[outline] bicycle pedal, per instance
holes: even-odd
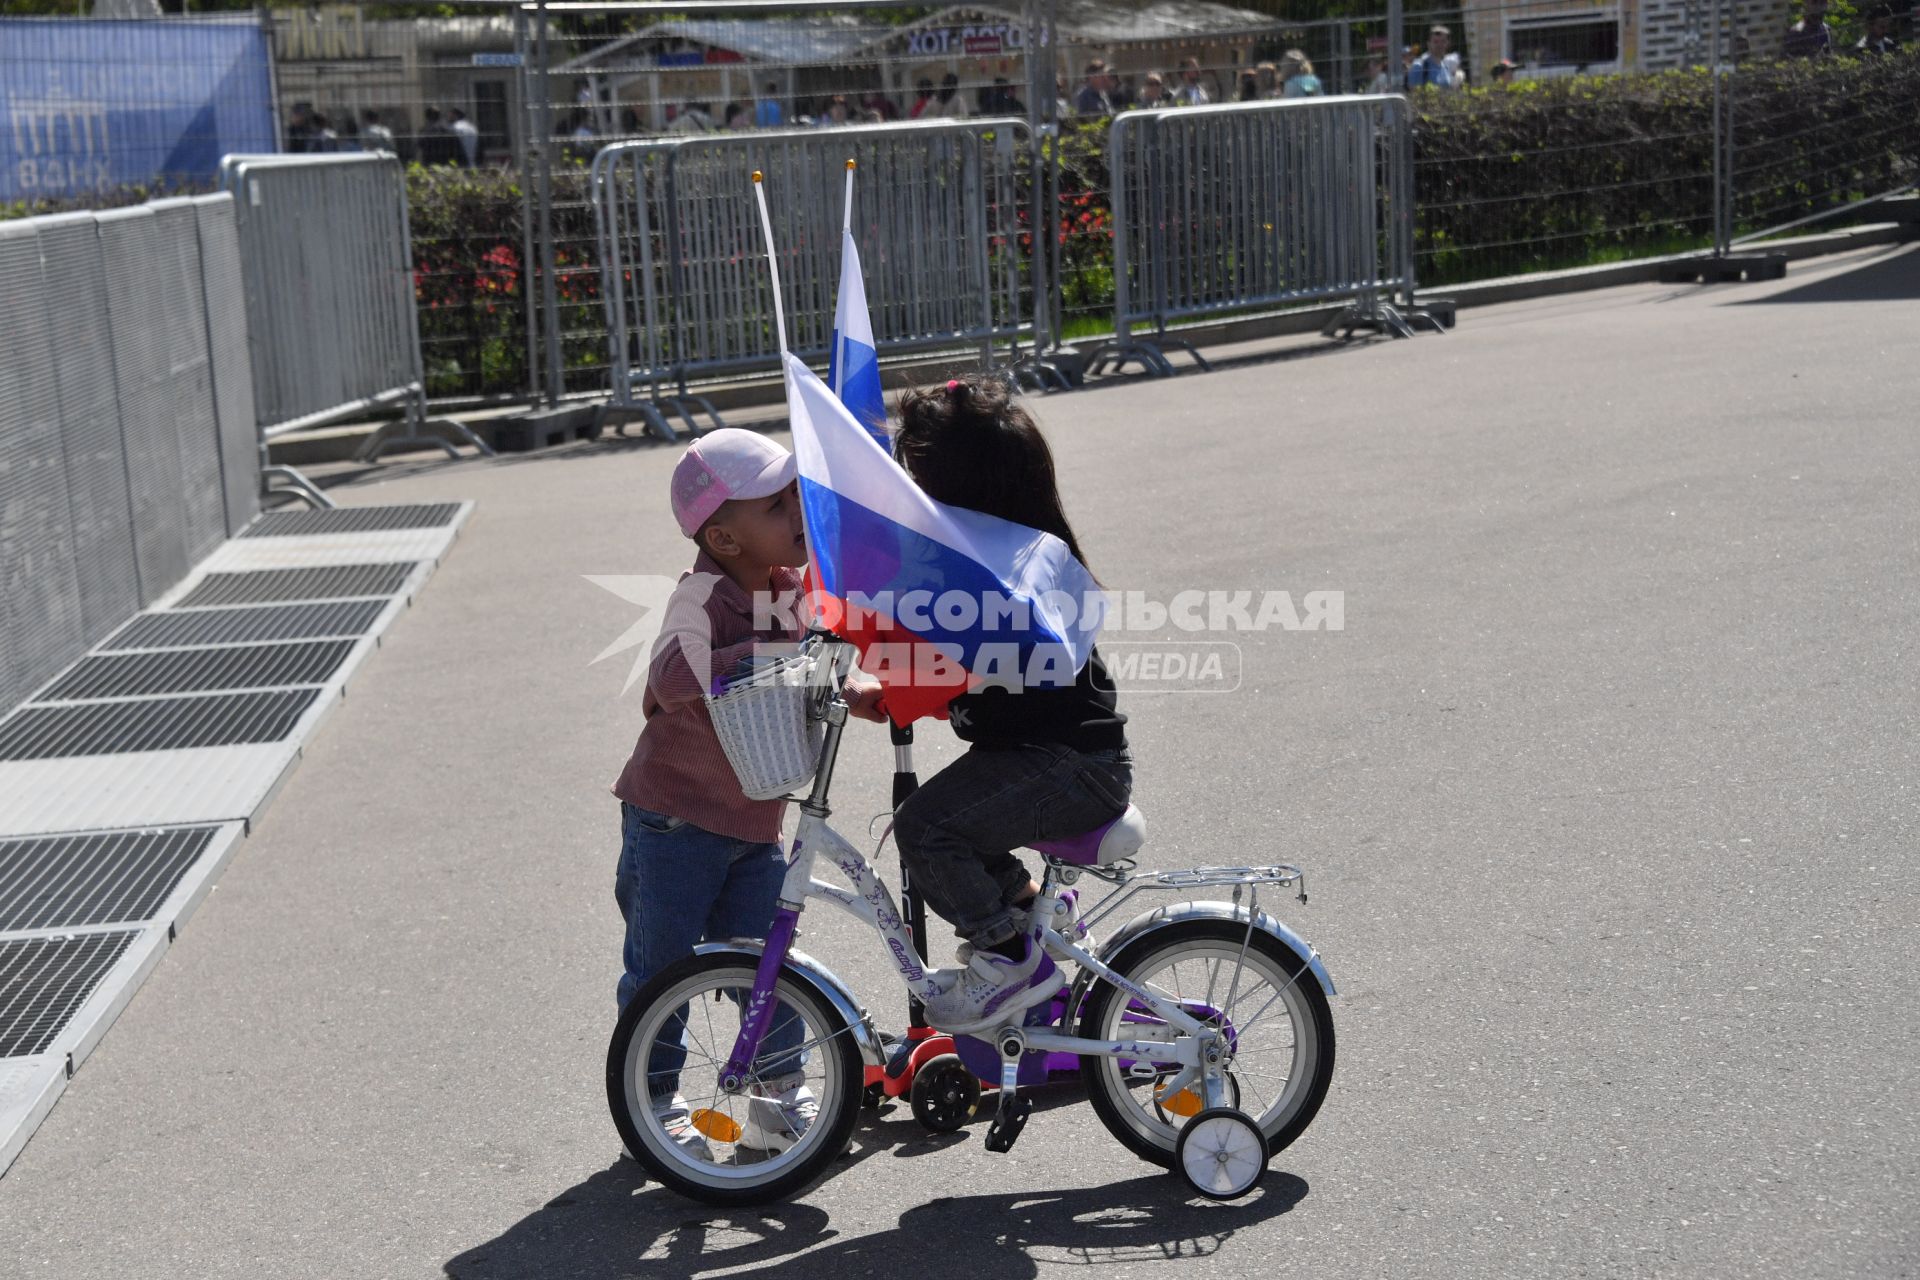
[[[988,1151],[1003,1154],[1011,1151],[1029,1117],[1033,1107],[1032,1101],[1024,1097],[1017,1097],[1003,1103],[988,1129],[985,1139],[985,1146]]]

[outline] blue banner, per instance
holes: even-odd
[[[0,200],[64,197],[136,183],[212,179],[227,152],[277,152],[267,34],[256,22],[136,21],[76,19],[8,20],[0,23]]]

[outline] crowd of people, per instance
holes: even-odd
[[[717,114],[704,102],[686,102],[666,108],[666,129],[669,133],[789,127],[829,127],[911,120],[1028,115],[1028,105],[1006,78],[965,87],[957,74],[948,71],[937,84],[932,78],[919,78],[910,96],[901,99],[880,90],[785,100],[771,81],[754,100],[729,103]],[[1126,109],[1176,105],[1198,105],[1220,100],[1218,77],[1203,71],[1197,59],[1187,58],[1171,76],[1148,72],[1137,85],[1133,76],[1123,79],[1098,58],[1086,66],[1086,82],[1075,92],[1063,77],[1056,85],[1059,117],[1111,115]],[[1281,60],[1241,72],[1236,100],[1317,95],[1325,92],[1305,52],[1290,49]],[[593,138],[596,113],[585,99],[571,114],[562,133],[583,143]],[[624,108],[618,122],[622,136],[646,132],[635,110]]]
[[[1069,94],[1064,83],[1060,88],[1060,116],[1099,117],[1130,110],[1204,105],[1218,101],[1253,101],[1267,99],[1319,96],[1326,91],[1303,50],[1290,49],[1277,62],[1265,62],[1239,71],[1232,93],[1228,93],[1217,74],[1203,70],[1197,58],[1186,57],[1174,73],[1148,72],[1139,77],[1123,77],[1103,59],[1095,58],[1086,64],[1081,86]]]
[[[1062,89],[1061,116],[1099,117],[1129,110],[1201,105],[1217,101],[1251,101],[1322,96],[1328,92],[1399,93],[1421,88],[1454,89],[1466,87],[1467,75],[1459,54],[1452,49],[1451,29],[1439,24],[1429,29],[1425,43],[1404,46],[1400,71],[1391,75],[1385,55],[1373,55],[1361,76],[1347,89],[1325,86],[1305,51],[1291,48],[1278,59],[1239,70],[1231,95],[1225,94],[1217,73],[1204,71],[1196,58],[1186,58],[1171,77],[1153,71],[1136,81],[1119,76],[1104,60],[1095,58],[1086,65],[1082,85],[1069,97]],[[1517,68],[1504,58],[1492,67],[1491,80],[1505,83]]]
[[[920,78],[910,99],[904,102],[882,91],[825,94],[791,100],[781,97],[777,83],[767,82],[763,94],[750,101],[733,101],[716,112],[707,102],[688,101],[665,108],[667,133],[691,133],[791,127],[834,127],[852,124],[878,124],[902,120],[967,118],[979,115],[1027,115],[1027,106],[1005,78],[966,90],[956,74],[949,72],[938,82]],[[563,133],[583,143],[593,137],[596,112],[585,94],[569,117]],[[634,108],[624,106],[619,113],[619,133],[624,136],[648,132]]]
[[[1447,26],[1434,25],[1423,41],[1402,47],[1399,70],[1391,72],[1385,55],[1374,55],[1350,87],[1326,87],[1303,49],[1288,49],[1281,57],[1222,75],[1188,56],[1170,73],[1121,74],[1102,57],[1087,61],[1077,88],[1063,77],[1055,84],[1057,114],[1061,119],[1109,117],[1130,110],[1321,96],[1327,92],[1390,93],[1467,88],[1470,79]],[[875,124],[906,120],[1028,115],[1028,107],[1007,79],[966,86],[950,71],[938,81],[920,77],[909,97],[873,91],[786,98],[770,80],[754,98],[715,106],[688,100],[665,108],[665,129],[670,133]],[[305,102],[294,104],[288,121],[286,149],[291,152],[388,151],[422,164],[476,167],[482,160],[481,134],[460,108],[425,107],[421,130],[397,135],[374,109],[346,113],[338,126]],[[1882,2],[1861,13],[1862,33],[1853,43],[1843,42],[1827,23],[1830,0],[1802,0],[1802,16],[1786,30],[1781,48],[1786,57],[1875,56],[1894,53],[1910,37],[1900,12]],[[582,81],[573,107],[557,117],[556,131],[572,154],[590,155],[606,137],[636,137],[655,132],[632,106],[596,102]],[[1519,67],[1504,57],[1488,67],[1485,84],[1509,84]],[[1744,40],[1736,39],[1733,60],[1745,57]]]
[[[287,121],[285,150],[291,153],[390,152],[405,160],[424,164],[474,168],[482,162],[481,134],[463,110],[454,107],[444,112],[432,105],[423,110],[423,125],[419,132],[397,135],[376,109],[345,113],[337,130],[327,114],[315,111],[310,103],[298,102],[291,108]]]

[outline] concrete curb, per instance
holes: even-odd
[[[1626,284],[1658,282],[1662,267],[1702,256],[1696,252],[1530,276],[1509,277],[1448,288],[1443,293],[1463,308],[1578,292]],[[1920,234],[1920,225],[1900,222],[1870,224],[1838,231],[1748,245],[1742,249],[1783,255],[1792,262],[1884,244],[1897,243]]]

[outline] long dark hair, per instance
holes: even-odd
[[[1035,528],[1060,538],[1083,566],[1088,563],[1063,509],[1050,447],[1029,414],[1014,401],[1005,382],[977,373],[938,385],[908,390],[899,403],[901,425],[895,438],[894,455],[922,489],[937,501],[989,514]]]

